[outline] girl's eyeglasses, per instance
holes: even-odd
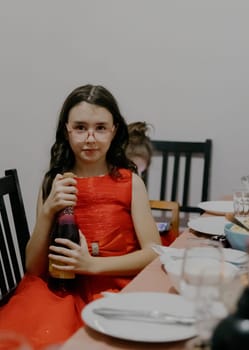
[[[66,123],[67,131],[76,137],[84,140],[91,136],[92,136],[96,139],[102,139],[106,137],[111,133],[114,131],[115,127],[114,125],[110,127],[111,126],[101,125],[97,125],[93,128],[89,128],[83,125],[78,125],[72,126]]]

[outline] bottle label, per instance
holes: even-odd
[[[69,207],[71,206],[64,208],[61,214],[62,215],[74,215],[74,212],[73,207]]]
[[[52,265],[54,261],[51,259],[49,259],[49,273],[51,277],[61,279],[74,279],[75,277],[75,273],[71,271],[62,271],[55,268]],[[56,262],[57,265],[65,265],[62,263]]]

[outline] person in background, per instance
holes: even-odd
[[[126,153],[127,157],[135,163],[137,167],[138,174],[142,177],[145,170],[149,167],[151,163],[151,159],[153,151],[153,148],[149,134],[151,125],[144,122],[139,121],[132,123],[128,124],[129,142],[126,148]]]
[[[31,342],[36,350],[50,344],[63,342],[84,324],[80,316],[82,308],[88,303],[99,297],[103,291],[120,291],[140,271],[157,256],[151,247],[155,244],[160,244],[160,237],[150,209],[148,196],[143,180],[137,175],[134,163],[130,161],[125,152],[129,137],[127,125],[121,113],[117,102],[112,94],[102,86],[88,84],[77,88],[69,94],[62,106],[58,122],[54,144],[51,149],[51,155],[49,168],[44,177],[37,201],[37,216],[34,229],[26,248],[26,273],[17,290],[8,303],[0,309],[0,329],[13,330],[24,335]],[[57,238],[56,243],[61,246],[50,245],[50,235],[57,214],[66,207],[73,207],[80,234],[80,245],[67,239]],[[62,298],[48,288],[48,257],[54,261],[53,267],[59,271],[70,271],[76,274],[78,280],[77,289]],[[63,177],[64,172],[73,172],[74,177]]]
[[[150,167],[153,151],[153,147],[150,136],[152,125],[142,121],[139,121],[128,124],[129,142],[126,148],[126,154],[128,158],[134,162],[137,167],[138,174],[143,178],[145,171]],[[161,238],[161,243],[165,246],[170,245],[175,239],[178,235],[178,232],[174,232],[172,229],[168,229],[168,222],[161,222],[157,224],[157,225]]]

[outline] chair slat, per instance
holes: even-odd
[[[184,179],[183,192],[182,205],[186,207],[188,202],[189,194],[190,187],[189,189],[190,182],[190,178],[191,164],[191,153],[188,152],[186,155],[185,162],[185,168]]]
[[[179,178],[179,164],[180,156],[178,152],[175,152],[174,155],[174,164],[173,173],[172,188],[171,197],[171,201],[176,201],[177,193]]]
[[[167,177],[168,159],[168,154],[167,152],[163,152],[162,172],[161,178],[161,182],[160,199],[161,199],[165,198],[166,194],[166,189]]]

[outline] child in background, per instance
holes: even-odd
[[[129,142],[126,149],[126,156],[130,159],[136,164],[137,168],[138,174],[142,177],[145,170],[150,166],[153,148],[150,137],[148,136],[151,125],[150,125],[145,122],[136,122],[128,124]]]
[[[153,151],[153,146],[149,134],[153,126],[144,122],[139,121],[128,124],[129,138],[129,143],[126,149],[126,153],[127,157],[135,163],[137,167],[138,174],[143,178],[145,172],[151,164],[151,160]],[[175,239],[178,235],[178,232],[174,232],[171,228],[170,230],[168,222],[161,222],[156,224],[161,236],[161,241],[164,246],[170,245]]]

